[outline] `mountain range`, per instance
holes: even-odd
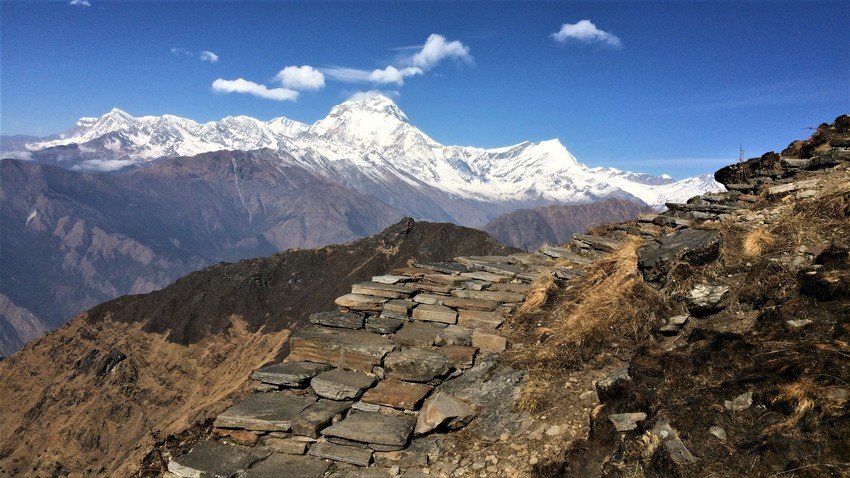
[[[90,306],[127,293],[137,294],[159,289],[190,272],[212,264],[267,255],[292,248],[310,248],[351,241],[377,232],[405,217],[484,228],[512,246],[536,247],[539,243],[567,240],[567,235],[588,225],[629,218],[638,212],[722,187],[709,176],[681,180],[589,167],[578,162],[559,141],[528,142],[496,149],[441,145],[416,128],[393,101],[381,95],[337,105],[328,116],[309,126],[283,117],[266,121],[240,116],[202,124],[172,115],[135,117],[116,109],[98,118],[82,118],[69,131],[47,138],[3,137],[0,198],[0,265],[0,356],[7,355]],[[537,222],[534,232],[522,233],[530,216]],[[548,207],[547,212],[504,214]]]

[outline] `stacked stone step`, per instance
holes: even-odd
[[[267,476],[263,470],[285,476],[347,476],[352,467],[369,467],[376,453],[404,451],[414,436],[445,432],[466,426],[477,414],[471,405],[438,388],[473,366],[480,355],[504,352],[508,342],[499,332],[504,319],[524,301],[533,281],[554,274],[579,268],[591,261],[588,257],[566,249],[550,248],[541,252],[498,256],[469,256],[442,263],[417,263],[352,286],[351,292],[335,300],[339,310],[311,315],[309,324],[291,335],[289,356],[282,362],[256,370],[251,377],[258,382],[256,392],[218,416],[214,424],[216,433],[227,438],[217,442],[207,442],[169,463],[169,469],[175,476]]]

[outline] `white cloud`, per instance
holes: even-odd
[[[132,160],[106,160],[95,159],[91,160],[85,160],[78,164],[71,167],[72,170],[87,172],[107,172],[116,171],[132,165],[136,162]]]
[[[552,34],[551,37],[560,43],[565,43],[569,40],[576,40],[586,44],[601,43],[616,48],[623,46],[621,40],[614,34],[598,29],[594,23],[589,20],[585,19],[573,24],[565,23],[558,32]]]
[[[352,94],[348,99],[348,101],[360,101],[378,96],[397,97],[401,94],[397,91],[390,91],[373,89],[366,91],[357,91]]]
[[[389,66],[384,69],[377,69],[371,72],[368,77],[373,83],[384,84],[394,83],[400,86],[404,84],[404,78],[406,77],[423,74],[423,70],[417,67],[409,67],[398,69],[392,66]]]
[[[472,62],[472,57],[469,52],[469,48],[458,41],[447,41],[444,36],[437,34],[431,34],[423,45],[412,47],[404,47],[400,50],[415,50],[415,53],[397,59],[396,65],[390,65],[382,69],[368,70],[337,66],[325,68],[321,70],[324,75],[333,80],[351,83],[393,84],[400,86],[404,84],[405,78],[423,74],[436,66],[444,59],[449,58]]]
[[[318,90],[324,87],[325,83],[325,79],[322,72],[308,65],[301,66],[288,66],[283,69],[277,74],[276,79],[280,81],[283,86],[291,89],[300,90]]]
[[[470,62],[472,58],[469,52],[469,48],[458,41],[454,41],[448,42],[444,36],[437,34],[431,34],[426,41],[420,50],[409,58],[408,62],[414,66],[427,70],[432,68],[445,58],[454,58]]]
[[[219,61],[219,57],[216,53],[209,51],[204,50],[200,52],[198,56],[201,61],[205,61],[211,63],[215,63]]]
[[[205,50],[198,53],[181,48],[177,47],[169,49],[173,55],[180,57],[188,57],[197,58],[202,61],[211,63],[215,63],[219,61],[219,56],[214,52]]]
[[[90,7],[91,5],[89,1],[87,0],[70,0],[69,5],[79,6]]]
[[[259,84],[240,78],[233,80],[227,80],[219,78],[212,83],[212,89],[217,92],[224,93],[234,93],[247,94],[266,99],[278,101],[293,101],[297,100],[299,93],[293,90],[285,88],[269,88],[264,85]]]
[[[32,153],[28,151],[8,151],[0,153],[0,158],[7,159],[5,158],[25,161],[33,161]]]

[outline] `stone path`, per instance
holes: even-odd
[[[373,462],[374,454],[405,450],[414,436],[448,433],[466,426],[483,410],[437,387],[451,383],[488,354],[501,354],[509,344],[499,331],[504,320],[520,306],[534,281],[544,276],[573,277],[581,274],[580,268],[619,245],[616,239],[585,240],[576,249],[545,248],[539,252],[499,256],[470,256],[443,263],[415,263],[352,286],[352,292],[335,300],[339,310],[311,315],[309,324],[292,334],[289,355],[284,362],[263,367],[250,376],[257,381],[256,392],[229,408],[214,421],[216,439],[197,444],[188,454],[171,459],[168,469],[172,476],[186,477],[275,476],[397,476],[405,471],[398,467],[376,468]]]

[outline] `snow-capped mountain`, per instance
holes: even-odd
[[[327,117],[308,125],[282,117],[267,121],[241,116],[204,123],[169,115],[134,117],[116,108],[99,118],[83,118],[72,128],[54,140],[26,145],[30,151],[48,151],[52,148],[73,148],[77,154],[68,156],[77,169],[100,165],[99,160],[120,160],[119,166],[145,163],[161,157],[188,156],[220,150],[250,150],[269,149],[285,152],[289,162],[293,158],[308,170],[358,191],[374,195],[395,207],[403,206],[411,197],[426,194],[436,202],[435,206],[460,223],[485,222],[488,216],[515,208],[562,203],[585,203],[608,197],[636,198],[656,208],[670,201],[681,201],[703,192],[723,190],[709,175],[676,181],[667,176],[652,176],[621,171],[611,168],[590,168],[582,164],[556,139],[491,149],[442,145],[415,127],[394,102],[385,96],[378,95],[362,100],[345,102],[333,108]],[[456,211],[455,203],[465,201],[471,207],[500,205],[482,215]]]

